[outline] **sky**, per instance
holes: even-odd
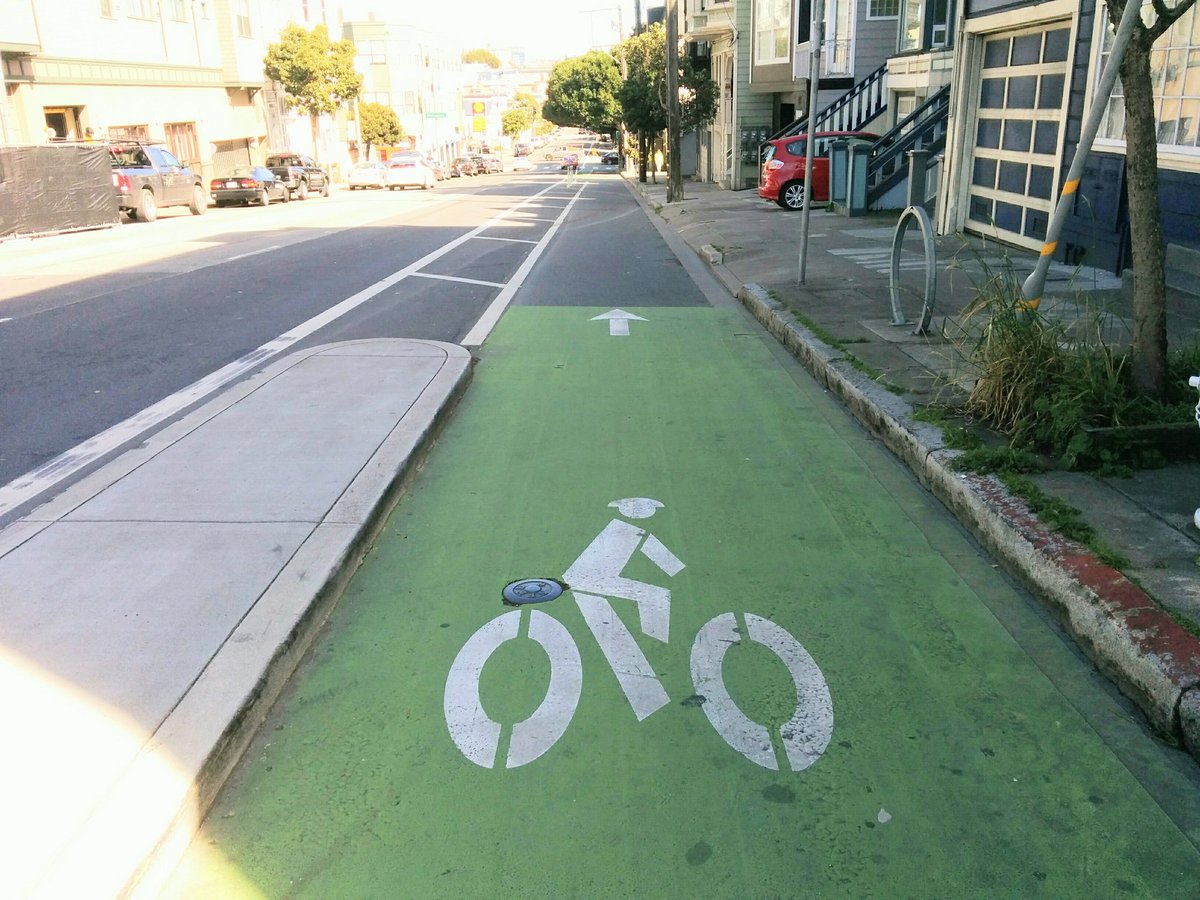
[[[584,53],[594,45],[609,46],[620,39],[618,20],[623,24],[626,35],[632,31],[634,15],[633,0],[522,0],[518,3],[505,3],[500,0],[455,0],[451,3],[442,2],[400,3],[395,0],[341,0],[347,20],[366,17],[372,10],[377,20],[417,23],[458,40],[465,48],[486,47],[497,49],[524,48],[530,61],[537,59],[557,60]],[[643,9],[648,3],[658,5],[657,0],[645,0]]]

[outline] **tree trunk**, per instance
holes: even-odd
[[[638,131],[638,160],[639,182],[645,184],[647,179],[647,167],[648,145],[647,135],[645,131]]]
[[[317,116],[310,116],[310,120],[313,150],[313,160],[319,162],[320,160],[319,154],[318,139],[319,129]]]
[[[1138,25],[1125,53],[1120,70],[1126,116],[1126,171],[1134,280],[1133,313],[1133,376],[1135,388],[1140,395],[1157,400],[1165,399],[1166,383],[1165,251],[1161,233],[1158,182],[1156,117],[1150,70],[1150,41],[1144,26]]]

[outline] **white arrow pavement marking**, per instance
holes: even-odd
[[[648,321],[644,318],[624,311],[620,309],[614,309],[606,313],[593,317],[590,321],[609,320],[609,336],[628,336],[630,332],[629,324],[630,320]]]

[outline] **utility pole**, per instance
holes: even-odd
[[[814,0],[811,11],[812,15],[810,44],[811,48],[808,107],[807,112],[806,163],[804,183],[799,261],[799,284],[806,284],[806,270],[807,266],[812,185],[812,176],[814,165],[815,126],[817,114],[816,109],[819,89],[821,48],[824,40],[824,0]]]
[[[668,178],[667,203],[678,202],[684,200],[681,167],[681,121],[678,85],[678,10],[679,0],[667,0],[666,66],[667,118],[668,126]]]

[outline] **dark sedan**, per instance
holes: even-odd
[[[271,170],[262,166],[237,166],[210,181],[210,191],[216,206],[221,207],[236,204],[245,204],[258,203],[265,207],[274,199],[286,203],[291,198],[285,182],[277,178]]]

